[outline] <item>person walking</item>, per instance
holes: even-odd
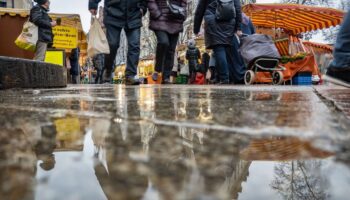
[[[152,76],[153,80],[156,81],[159,77],[159,73],[162,73],[162,83],[167,84],[171,83],[170,80],[171,71],[173,67],[174,63],[174,58],[176,46],[178,41],[179,35],[183,30],[183,24],[186,18],[187,0],[148,0],[148,9],[150,13],[150,23],[149,28],[154,31],[157,38],[156,58],[155,65],[155,71]]]
[[[230,82],[236,84],[244,84],[244,76],[247,70],[247,68],[241,55],[240,54],[239,50],[240,44],[240,39],[238,35],[236,35],[233,38],[231,50],[228,52],[229,58],[233,65],[229,66],[230,76]],[[242,34],[246,36],[250,35],[255,34],[255,28],[250,18],[242,12],[242,21],[241,26]]]
[[[188,62],[189,69],[190,75],[190,79],[189,83],[192,84],[195,82],[196,76],[196,72],[198,72],[198,63],[201,58],[201,54],[200,50],[196,47],[196,43],[194,39],[190,39],[192,40],[189,40],[187,45],[186,58]]]
[[[80,54],[80,50],[79,48],[75,48],[71,50],[71,53],[69,58],[71,67],[70,70],[71,77],[72,81],[73,84],[77,84],[80,83],[80,78],[79,73],[80,69],[79,60]]]
[[[105,56],[105,63],[103,75],[103,82],[112,82],[112,73],[116,57],[117,51],[119,47],[121,34],[123,29],[125,32],[128,43],[127,61],[125,73],[125,85],[137,85],[141,82],[136,78],[140,52],[140,41],[142,22],[142,18],[146,13],[147,9],[146,0],[104,0],[104,24],[106,29],[108,42],[110,49],[110,54]],[[96,15],[98,6],[101,0],[89,0],[89,9],[92,15]]]
[[[200,31],[201,25],[204,17],[205,40],[205,44],[207,49],[213,49],[214,54],[216,59],[216,65],[218,68],[219,74],[220,84],[229,84],[229,66],[233,64],[229,62],[228,55],[229,47],[232,46],[232,41],[235,33],[241,36],[241,18],[242,20],[241,11],[241,4],[239,0],[234,0],[224,3],[220,0],[199,0],[196,10],[194,20],[194,32],[197,36]]]
[[[345,17],[342,25],[338,34],[336,42],[334,46],[334,59],[330,65],[323,79],[330,82],[347,87],[350,87],[350,8]]]
[[[104,54],[98,54],[94,56],[92,60],[93,60],[93,65],[97,73],[96,76],[95,80],[95,84],[101,84],[102,82],[102,77],[104,65]]]
[[[30,11],[29,21],[35,24],[38,28],[38,41],[36,45],[34,60],[40,61],[44,61],[46,52],[48,47],[52,46],[53,40],[54,35],[53,37],[52,27],[56,26],[57,22],[52,20],[48,14],[48,12],[50,8],[50,1],[48,0],[33,0],[37,3]]]

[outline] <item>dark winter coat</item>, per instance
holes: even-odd
[[[255,28],[251,20],[249,20],[247,24],[244,23],[243,22],[241,27],[243,34],[250,35],[254,34],[256,33]]]
[[[198,71],[196,70],[198,63],[198,61],[201,57],[200,50],[196,47],[189,47],[186,52],[186,58],[188,61],[188,65],[190,69],[190,72]]]
[[[108,25],[113,26],[120,28],[126,28],[131,29],[140,28],[142,25],[142,16],[147,12],[146,4],[146,0],[105,0],[104,7],[104,23],[107,27]],[[96,11],[98,7],[98,3],[102,0],[89,0],[89,9],[96,9]]]
[[[30,11],[30,22],[34,23],[37,27],[38,25],[38,40],[42,42],[48,43],[52,43],[53,41],[53,37],[52,26],[51,24],[52,20],[49,16],[46,9],[43,7],[37,4],[37,5],[33,7]]]
[[[183,31],[183,24],[185,19],[177,19],[172,16],[170,10],[167,5],[167,0],[148,0],[148,7],[150,14],[150,24],[149,28],[152,30],[157,31],[164,31],[171,34],[175,34]],[[171,3],[178,5],[186,9],[187,7],[187,0],[170,0]]]
[[[204,18],[205,38],[205,43],[207,48],[210,49],[217,45],[232,45],[232,41],[235,33],[237,30],[241,30],[241,20],[242,22],[241,7],[240,0],[234,0],[236,12],[236,18],[229,21],[217,21],[215,13],[216,13],[217,1],[215,0],[199,0],[196,10],[194,18],[194,32],[195,34],[199,33],[203,18]]]
[[[241,26],[242,32],[243,34],[250,35],[255,34],[255,28],[251,20],[246,14],[242,12],[242,21]]]
[[[69,56],[71,67],[70,71],[71,75],[75,76],[79,75],[79,67],[80,69],[79,63],[80,49],[78,48],[74,48],[76,49],[72,49],[70,57]]]

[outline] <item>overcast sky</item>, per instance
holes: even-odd
[[[80,14],[83,25],[84,30],[86,33],[89,29],[90,23],[90,14],[88,10],[88,0],[51,0],[51,12],[56,13],[63,13],[76,14]],[[276,0],[259,0],[256,2],[263,3],[272,3],[278,1]]]

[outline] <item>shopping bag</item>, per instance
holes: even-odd
[[[38,27],[34,24],[28,21],[24,23],[23,28],[21,33],[15,41],[15,43],[18,47],[22,49],[31,51],[35,51],[36,47],[36,44],[38,40]]]
[[[110,51],[107,39],[105,34],[103,30],[99,21],[95,18],[93,18],[93,22],[90,29],[89,33],[88,48],[88,56],[92,58],[93,57],[98,54],[108,54],[111,52]]]

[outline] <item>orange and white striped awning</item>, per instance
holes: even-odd
[[[329,45],[325,44],[312,42],[308,41],[301,41],[304,46],[309,50],[310,50],[321,53],[327,53],[332,54],[333,52],[333,47]],[[286,38],[286,39],[275,40],[275,45],[277,48],[281,56],[289,56],[289,48],[290,40]]]
[[[288,56],[289,54],[289,39],[281,39],[283,40],[279,40],[275,41],[275,45],[277,48],[281,56]]]
[[[273,28],[281,28],[293,35],[301,33],[327,28],[341,24],[343,18],[345,13],[340,10],[329,8],[310,6],[301,5],[295,4],[249,4],[242,7],[243,11],[246,15],[251,17],[253,23],[256,27]]]
[[[327,53],[333,53],[333,47],[329,45],[320,43],[313,42],[307,41],[303,41],[304,46],[309,47],[307,48],[312,48],[317,51]]]

